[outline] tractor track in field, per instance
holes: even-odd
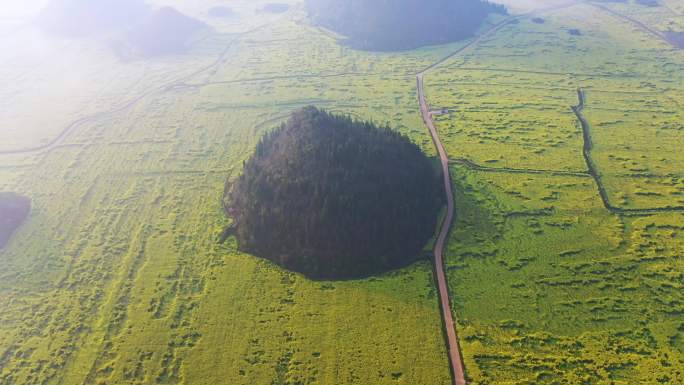
[[[684,213],[684,206],[645,208],[623,208],[615,206],[611,203],[605,186],[602,180],[601,175],[591,155],[593,144],[591,134],[591,127],[583,112],[586,105],[586,96],[583,88],[577,90],[579,105],[571,107],[581,125],[583,137],[583,156],[587,166],[588,172],[595,181],[599,195],[605,208],[612,213],[620,215],[648,215],[662,213]]]
[[[567,76],[576,77],[601,78],[639,78],[640,74],[628,73],[620,74],[598,73],[587,73],[565,72],[544,71],[538,70],[527,70],[511,68],[499,68],[485,67],[481,68],[475,67],[457,67],[458,70],[468,71],[485,72],[517,73],[524,74],[539,75],[560,76],[569,77]]]
[[[371,72],[367,73],[359,72],[344,72],[342,73],[318,74],[302,74],[251,78],[216,81],[210,81],[199,83],[180,83],[176,86],[179,88],[200,88],[213,85],[236,84],[256,82],[263,82],[279,80],[290,80],[313,79],[321,79],[352,76],[375,76],[384,75],[381,73],[375,73]]]
[[[489,167],[478,164],[469,159],[463,158],[459,158],[455,159],[451,159],[450,164],[460,164],[472,170],[487,172],[512,173],[515,174],[539,174],[555,176],[559,176],[588,177],[592,176],[586,171],[554,170],[546,169],[515,168],[501,167]]]

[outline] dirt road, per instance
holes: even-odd
[[[447,211],[440,230],[434,249],[434,266],[440,300],[440,305],[445,332],[451,373],[454,385],[466,385],[464,365],[453,318],[450,297],[444,269],[443,251],[454,217],[454,202],[449,165],[449,159],[435,127],[425,95],[424,86],[424,75],[429,71],[437,67],[453,57],[461,53],[507,25],[515,22],[534,13],[548,12],[570,7],[578,3],[576,0],[572,0],[566,3],[534,10],[523,14],[507,18],[492,26],[463,46],[436,62],[430,65],[417,74],[417,87],[421,113],[425,124],[428,128],[439,156],[443,173],[444,185],[447,202]]]
[[[496,24],[480,35],[447,56],[427,67],[417,75],[417,85],[421,114],[425,123],[428,128],[440,159],[443,175],[444,185],[447,202],[447,210],[434,249],[434,267],[440,300],[440,305],[446,337],[448,355],[450,363],[450,368],[454,385],[466,385],[464,365],[452,314],[452,310],[446,278],[444,270],[443,252],[454,216],[454,204],[448,157],[435,127],[425,95],[423,77],[427,72],[479,42],[484,38],[497,31],[504,26],[514,21],[516,17],[506,19]]]
[[[435,128],[424,93],[423,80],[423,72],[417,75],[417,86],[421,112],[423,119],[429,130],[438,152],[442,167],[444,184],[447,201],[447,210],[434,249],[434,266],[440,300],[440,304],[447,340],[447,347],[452,374],[455,385],[465,385],[465,373],[453,319],[447,283],[444,271],[443,251],[454,215],[454,204],[449,167],[449,160]]]
[[[447,56],[427,67],[417,75],[417,85],[421,114],[425,123],[428,128],[440,159],[443,175],[445,192],[447,200],[447,210],[434,249],[434,266],[440,300],[440,305],[446,337],[448,355],[450,363],[450,368],[454,385],[466,385],[465,372],[459,344],[453,318],[447,282],[444,270],[443,252],[454,216],[454,204],[448,157],[435,127],[425,95],[423,77],[429,71],[481,41],[484,38],[497,31],[504,26],[514,21],[517,17],[505,19],[496,24],[480,35]]]

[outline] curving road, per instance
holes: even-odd
[[[448,355],[450,363],[450,368],[454,385],[466,385],[465,371],[452,313],[448,287],[444,270],[443,250],[454,218],[454,202],[449,165],[449,159],[435,127],[425,95],[424,86],[424,75],[429,71],[437,67],[458,54],[477,44],[486,37],[498,31],[503,27],[531,14],[553,11],[573,6],[579,2],[575,0],[571,0],[566,3],[534,10],[523,14],[507,18],[492,26],[466,44],[440,60],[428,66],[416,75],[418,95],[421,114],[425,124],[428,128],[434,144],[438,152],[442,168],[444,185],[447,202],[447,211],[440,230],[434,249],[434,267],[440,300],[440,305],[446,337]]]
[[[454,323],[444,267],[443,252],[454,216],[454,201],[449,166],[449,160],[431,116],[430,109],[425,96],[423,80],[425,73],[436,67],[481,41],[484,38],[497,31],[522,16],[518,16],[505,19],[491,27],[483,33],[447,56],[429,66],[417,74],[417,87],[421,113],[425,124],[428,128],[440,159],[442,169],[445,192],[447,200],[447,210],[433,251],[434,257],[434,267],[440,301],[440,307],[446,336],[447,350],[454,385],[466,385],[464,365]]]
[[[440,300],[440,304],[447,340],[447,347],[453,380],[455,385],[466,385],[465,372],[453,319],[446,277],[444,272],[443,251],[454,215],[454,202],[449,167],[449,160],[435,128],[424,93],[423,78],[424,73],[419,73],[417,77],[417,86],[421,112],[423,119],[429,130],[440,158],[447,201],[447,211],[442,224],[441,229],[434,248],[434,266]]]
[[[276,21],[273,21],[254,27],[244,32],[236,33],[219,55],[213,62],[189,74],[183,75],[176,79],[155,87],[139,95],[119,106],[113,107],[111,109],[99,112],[82,117],[72,122],[65,127],[53,138],[43,144],[16,149],[0,150],[0,155],[8,155],[34,153],[51,150],[62,143],[65,138],[71,134],[74,130],[83,125],[124,112],[133,107],[144,99],[152,95],[190,87],[194,86],[184,83],[189,79],[207,72],[221,65],[232,47],[243,37],[268,26]]]

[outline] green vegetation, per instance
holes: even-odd
[[[57,145],[33,153],[0,154],[0,189],[32,197],[33,211],[0,254],[0,384],[56,383],[157,384],[413,384],[448,385],[450,379],[431,267],[426,261],[378,277],[342,282],[316,282],[239,251],[234,237],[218,245],[219,233],[232,222],[224,214],[220,198],[227,173],[234,182],[262,136],[296,110],[310,104],[389,125],[409,137],[427,153],[435,153],[417,107],[414,74],[459,48],[460,43],[399,53],[360,52],[338,44],[327,33],[300,22],[306,16],[296,7],[280,15],[259,12],[266,2],[231,1],[238,19],[229,22],[206,15],[216,1],[184,2],[183,12],[210,25],[216,32],[190,48],[186,56],[124,62],[85,48],[82,41],[50,48],[17,33],[0,39],[13,65],[4,67],[7,77],[24,80],[5,84],[0,100],[4,114],[0,126],[0,152],[44,144],[73,122],[78,122]],[[612,213],[604,207],[582,153],[582,129],[570,107],[578,105],[577,89],[586,90],[585,116],[591,128],[592,158],[614,207],[639,210],[681,205],[683,159],[681,149],[684,54],[660,37],[589,3],[519,19],[518,24],[508,24],[424,75],[431,108],[448,110],[435,118],[452,163],[458,214],[445,255],[454,311],[467,372],[472,384],[684,384],[683,278],[684,216],[679,211]],[[651,8],[629,1],[600,4],[661,31],[684,31],[684,1],[663,0]],[[63,89],[78,90],[65,99]],[[582,36],[567,34],[574,27]]]
[[[333,115],[309,106],[293,113],[289,120],[278,129],[265,135],[257,145],[255,154],[245,164],[243,173],[233,186],[229,199],[229,211],[235,222],[239,249],[267,258],[291,270],[301,272],[310,277],[333,279],[367,276],[406,265],[417,260],[424,245],[433,235],[437,213],[441,205],[439,176],[428,158],[406,137],[387,127],[378,127],[371,122],[355,121],[348,117]]]
[[[380,51],[388,51],[414,49],[426,45],[443,44],[471,37],[481,26],[490,13],[506,13],[505,7],[480,0],[393,0],[389,1],[361,0],[340,1],[336,0],[306,0],[307,8],[311,19],[317,24],[347,37],[346,43],[357,49]]]
[[[0,250],[4,247],[14,232],[23,222],[29,214],[31,205],[30,199],[14,193],[4,192],[0,192]]]
[[[396,54],[372,54],[339,47],[332,38],[299,22],[302,12],[275,16],[258,12],[265,3],[248,1],[231,3],[240,18],[234,25],[202,18],[218,32],[195,45],[182,57],[165,56],[149,61],[112,62],[107,56],[94,58],[87,52],[71,61],[77,43],[51,53],[50,68],[16,69],[27,81],[22,89],[7,88],[19,96],[2,100],[8,114],[2,122],[0,149],[31,146],[83,116],[98,115],[73,129],[58,145],[40,152],[0,156],[0,191],[14,191],[31,197],[35,210],[0,255],[0,384],[64,383],[151,384],[166,383],[270,385],[273,381],[318,384],[450,384],[449,373],[431,267],[427,260],[378,277],[342,282],[315,282],[239,251],[234,239],[218,245],[218,237],[229,222],[220,203],[227,174],[234,181],[261,137],[297,109],[312,104],[393,127],[408,136],[428,154],[435,154],[417,108],[414,71],[444,56],[454,45]],[[53,72],[69,77],[68,64],[82,70],[81,96],[53,101],[50,92],[65,80]],[[52,122],[22,103],[26,98],[55,106]],[[215,1],[186,3],[183,13],[201,18]],[[97,113],[124,105],[145,94],[128,109],[107,114]],[[184,87],[161,87],[182,80]]]
[[[684,89],[684,56],[659,37],[592,5],[579,5],[542,15],[544,24],[525,17],[500,29],[467,51],[427,73],[426,90],[433,109],[447,107],[449,113],[435,117],[453,163],[457,217],[447,253],[448,278],[468,376],[473,384],[577,384],[612,383],[677,384],[684,381],[682,262],[684,214],[672,207],[681,206],[681,96]],[[591,157],[614,211],[605,208],[583,155],[585,141],[580,123],[570,107],[578,105],[578,88],[585,91],[584,115],[590,125]],[[634,10],[635,4],[602,3],[612,8]],[[566,33],[572,28],[582,31],[581,37]],[[648,10],[668,13],[667,9],[655,7]]]

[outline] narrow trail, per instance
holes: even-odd
[[[571,107],[581,125],[583,136],[583,155],[587,166],[588,172],[594,179],[598,190],[599,195],[605,208],[612,213],[620,215],[647,215],[661,213],[684,213],[684,206],[678,206],[634,209],[617,207],[611,204],[607,191],[597,167],[591,155],[593,144],[591,136],[591,127],[583,112],[586,105],[586,96],[584,90],[581,88],[577,90],[579,105]]]
[[[250,34],[267,27],[273,23],[267,23],[242,32],[235,34],[220,53],[214,61],[188,74],[182,75],[175,79],[168,82],[152,88],[133,98],[121,105],[112,107],[111,109],[95,113],[79,118],[65,126],[57,135],[44,144],[23,148],[7,150],[0,150],[0,156],[5,155],[26,154],[40,152],[50,150],[61,143],[64,139],[76,129],[82,125],[94,122],[123,112],[133,107],[141,101],[149,96],[189,87],[185,81],[219,67],[232,47],[244,36]]]
[[[665,42],[675,48],[680,49],[680,47],[678,46],[663,33],[651,27],[640,21],[616,11],[611,9],[604,5],[593,2],[589,2],[587,3],[606,12],[618,18],[631,23],[637,27],[644,32],[652,35]]]
[[[438,152],[442,169],[445,192],[447,200],[447,211],[442,223],[438,237],[433,251],[434,257],[434,269],[437,282],[443,324],[445,331],[446,342],[452,380],[454,385],[466,385],[464,364],[452,313],[452,309],[444,267],[443,251],[454,217],[454,203],[448,156],[441,141],[431,116],[430,110],[424,91],[424,74],[480,42],[481,40],[516,20],[519,17],[511,17],[503,20],[489,28],[489,29],[455,51],[425,68],[416,75],[418,95],[421,114],[425,124],[428,128],[435,146]]]
[[[505,26],[515,22],[534,13],[549,12],[569,7],[578,3],[573,0],[567,3],[531,11],[520,15],[509,17],[497,23],[453,52],[425,68],[416,75],[418,96],[422,118],[429,131],[439,156],[442,168],[444,185],[447,202],[447,211],[442,223],[438,237],[433,251],[434,257],[434,268],[440,300],[440,306],[445,334],[453,385],[467,385],[463,360],[453,317],[449,291],[444,270],[443,252],[455,213],[454,202],[448,157],[434,124],[424,90],[424,75],[428,72],[471,47],[477,44],[485,38],[498,31]]]
[[[429,130],[438,152],[441,163],[445,190],[447,201],[447,211],[442,223],[440,232],[434,247],[434,268],[437,281],[441,309],[447,341],[447,348],[454,385],[465,385],[465,372],[453,318],[446,277],[444,270],[443,252],[446,241],[454,216],[454,203],[449,166],[449,160],[431,117],[424,91],[423,79],[424,71],[416,76],[420,108],[423,119]]]

